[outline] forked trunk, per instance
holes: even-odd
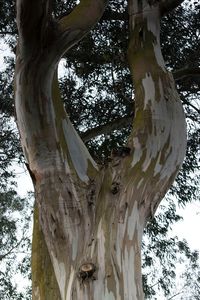
[[[143,207],[138,207],[138,202],[143,202],[140,199],[140,193],[136,183],[134,184],[126,173],[126,159],[124,158],[122,162],[121,157],[115,157],[107,170],[101,171],[101,176],[91,176],[93,178],[88,181],[88,184],[76,183],[77,196],[75,193],[73,201],[73,188],[69,190],[69,186],[64,183],[67,182],[69,174],[66,178],[61,180],[60,173],[43,181],[39,189],[36,184],[36,193],[41,212],[41,222],[61,294],[61,299],[143,299],[142,282],[141,282],[141,239],[145,220]],[[41,289],[41,294],[48,293],[42,290],[47,288],[49,294],[49,287],[43,287],[39,278],[34,278],[34,299],[38,299],[38,292]],[[38,256],[39,248],[33,252],[33,271],[37,272],[42,259]],[[35,227],[35,236],[33,240],[33,250],[37,247],[40,234]],[[42,277],[45,277],[50,266],[46,265],[46,269],[41,270]],[[46,252],[43,258],[46,263],[48,255]],[[55,293],[54,282],[51,291]],[[77,206],[74,205],[76,195]],[[81,194],[78,195],[80,188]],[[53,295],[51,299],[55,299]]]
[[[129,2],[130,26],[130,40],[128,54],[135,90],[135,115],[133,127],[127,146],[114,151],[108,166],[98,167],[89,154],[85,146],[77,134],[64,110],[60,96],[55,72],[59,55],[55,44],[50,44],[49,48],[42,44],[33,46],[35,42],[34,34],[30,44],[25,32],[23,32],[26,43],[21,38],[17,57],[16,72],[16,113],[23,149],[34,184],[36,197],[32,258],[33,300],[90,300],[110,299],[117,300],[144,300],[141,272],[141,242],[144,227],[149,217],[153,215],[159,203],[172,183],[183,161],[186,145],[186,135],[184,113],[170,73],[166,70],[160,48],[160,17],[159,7],[156,3],[149,5],[150,1],[133,1]],[[68,34],[66,50],[76,41],[80,40],[80,35],[76,28],[74,18],[70,18],[60,26],[75,27],[73,34]],[[85,19],[82,25],[85,31]],[[81,26],[81,20],[77,26]],[[59,36],[55,34],[55,40]]]

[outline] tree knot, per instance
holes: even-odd
[[[90,280],[89,279],[93,280],[95,279],[94,274],[96,270],[96,266],[92,263],[85,263],[81,265],[79,269],[78,276],[82,281],[82,282],[86,280]]]
[[[120,184],[118,182],[114,181],[111,186],[111,193],[114,195],[118,193],[120,189]]]

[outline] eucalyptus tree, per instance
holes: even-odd
[[[131,77],[129,73],[126,52],[128,41],[128,17],[127,6],[124,1],[110,1],[102,18],[92,31],[79,43],[64,55],[67,72],[60,85],[66,108],[74,125],[87,145],[90,151],[98,162],[108,164],[111,159],[110,154],[111,148],[115,154],[119,145],[123,146],[131,129],[130,125],[134,115],[133,109],[135,100],[132,89]],[[168,14],[162,18],[161,36],[162,48],[167,67],[173,72],[181,99],[185,109],[188,125],[188,141],[187,156],[182,169],[171,191],[176,197],[179,204],[184,204],[195,198],[197,177],[189,174],[197,169],[198,134],[198,109],[196,103],[199,91],[199,69],[198,8],[200,4],[196,3],[196,9],[188,9],[184,6],[179,6],[174,13]],[[194,268],[196,252],[189,254],[186,246],[174,239],[167,240],[167,231],[173,223],[180,219],[175,212],[175,200],[169,199],[167,208],[162,206],[162,212],[144,229],[149,238],[149,243],[143,242],[143,262],[144,272],[143,279],[145,294],[145,298],[155,294],[154,287],[158,286],[164,289],[166,295],[170,293],[169,287],[173,282],[175,268],[174,264],[179,252],[183,251],[192,260],[191,264]],[[4,41],[14,50],[16,31],[14,5],[13,0],[2,3],[0,28]],[[8,67],[6,71],[1,74],[1,85],[0,98],[1,112],[13,115],[12,92],[12,83],[13,61],[9,58],[6,62]],[[69,14],[72,10],[75,1],[67,2],[67,10],[64,1],[56,1],[52,3],[54,17],[60,19],[60,16]],[[154,258],[152,252],[160,259],[161,277],[156,279],[157,271],[152,269]],[[13,290],[10,281],[7,295],[3,292],[4,297],[16,298],[16,294],[11,295],[10,291]],[[7,253],[11,247],[5,245],[1,250],[1,254]],[[4,216],[9,216],[6,212],[5,201],[1,201],[4,211]],[[19,205],[12,202],[13,208],[16,209]],[[5,190],[5,185],[1,195],[8,200],[3,194]],[[6,149],[3,149],[5,155],[9,153]],[[12,246],[12,238],[8,239]],[[9,211],[9,201],[6,209]],[[3,256],[2,261],[9,256]],[[10,257],[8,262],[12,265]],[[12,154],[17,154],[15,149]],[[3,273],[4,283],[6,278]],[[4,118],[4,124],[8,118]],[[1,129],[5,131],[5,126]],[[151,266],[151,270],[147,269]]]
[[[125,8],[129,16],[129,28],[128,59],[134,87],[134,106],[129,105],[129,118],[135,119],[125,145],[113,150],[109,161],[103,166],[98,165],[93,159],[71,123],[61,100],[56,71],[59,60],[88,33],[101,17],[105,9],[106,1],[83,0],[69,13],[58,19],[52,12],[55,3],[48,1],[30,3],[25,0],[17,0],[17,21],[19,37],[16,58],[15,87],[15,102],[17,121],[23,150],[34,185],[36,198],[33,235],[32,260],[33,299],[107,299],[143,299],[141,268],[141,243],[143,232],[147,222],[154,214],[158,205],[171,185],[183,161],[186,151],[186,132],[185,119],[181,102],[175,87],[173,76],[165,66],[160,45],[160,22],[162,17],[180,4],[182,0],[144,1],[130,0]],[[79,71],[85,72],[80,64]],[[186,76],[183,70],[180,76]]]

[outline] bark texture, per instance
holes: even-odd
[[[32,4],[25,0],[17,0],[19,42],[16,63],[16,89],[15,93],[17,122],[19,128],[22,146],[34,182],[36,201],[33,240],[32,262],[33,284],[33,300],[109,299],[126,300],[144,300],[141,272],[141,243],[143,231],[146,222],[154,213],[158,205],[173,181],[183,161],[186,147],[186,135],[184,114],[180,100],[176,91],[172,75],[166,70],[160,48],[160,6],[153,1],[129,0],[130,32],[130,40],[128,54],[136,95],[135,116],[133,129],[126,147],[113,151],[111,163],[103,168],[98,167],[88,152],[84,144],[73,127],[65,111],[60,97],[56,73],[57,64],[61,55],[82,38],[100,18],[105,7],[106,1],[88,0],[82,1],[72,13],[57,22],[51,19],[49,1],[36,1]]]

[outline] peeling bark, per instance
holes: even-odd
[[[125,151],[115,151],[108,166],[100,169],[90,155],[84,144],[71,124],[62,104],[57,81],[56,70],[59,57],[88,32],[101,16],[105,7],[105,1],[86,0],[81,2],[77,9],[57,23],[47,22],[49,14],[44,13],[48,1],[44,1],[45,5],[35,9],[36,13],[25,30],[23,20],[23,11],[31,7],[27,1],[17,0],[19,41],[16,63],[16,81],[15,102],[17,121],[23,149],[29,169],[34,179],[36,202],[32,257],[33,287],[33,300],[105,299],[130,300],[144,300],[142,287],[141,264],[141,243],[144,227],[148,219],[155,212],[156,208],[173,181],[184,158],[186,145],[185,122],[183,110],[171,74],[166,70],[161,51],[159,38],[160,30],[160,8],[156,2],[129,0],[130,32],[130,39],[128,55],[136,93],[135,116],[133,128]],[[35,25],[44,38],[40,44]],[[44,19],[39,26],[42,8]],[[47,34],[56,39],[48,42]],[[30,30],[35,32],[30,37]]]
[[[152,191],[150,194],[151,200],[144,199],[146,210],[149,214],[153,213],[161,200],[173,181],[181,165],[185,155],[186,145],[186,129],[184,113],[181,102],[175,87],[173,76],[166,70],[160,47],[160,10],[158,5],[149,5],[149,1],[142,1],[143,9],[141,13],[141,1],[129,1],[130,29],[131,30],[130,37],[129,50],[128,54],[130,67],[133,77],[133,81],[135,88],[135,113],[134,126],[129,141],[129,145],[133,148],[132,167],[133,175],[135,168],[141,168],[142,174],[137,186],[146,186],[146,190]],[[149,193],[147,193],[145,198],[149,199]]]
[[[57,281],[55,275],[50,258],[46,245],[40,224],[39,225],[38,209],[35,205],[34,214],[34,224],[32,244],[32,281],[33,299],[54,299],[58,300],[61,299]]]

